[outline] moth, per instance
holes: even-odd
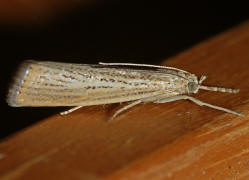
[[[196,75],[183,70],[172,67],[142,64],[120,63],[100,63],[95,65],[62,63],[58,62],[42,61],[26,60],[19,68],[12,84],[9,89],[7,97],[7,102],[11,107],[30,106],[34,107],[49,106],[72,106],[73,108],[61,113],[63,115],[70,113],[84,106],[98,105],[114,103],[129,102],[127,105],[116,111],[110,119],[110,121],[126,110],[138,104],[151,102],[156,103],[163,103],[181,100],[189,100],[201,106],[205,106],[243,117],[243,114],[218,106],[206,103],[189,95],[193,93],[197,93],[200,89],[204,90],[225,92],[232,93],[238,93],[239,89],[232,89],[228,88],[204,86],[202,83],[206,78],[206,76],[201,76],[200,80]]]

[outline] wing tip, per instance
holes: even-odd
[[[30,65],[35,61],[31,60],[27,60],[25,61],[19,65],[19,66],[11,81],[10,85],[9,83],[8,93],[7,91],[6,101],[9,106],[16,107],[20,106],[17,101],[17,96],[20,92],[21,87],[25,80],[24,80],[28,73],[29,73]]]

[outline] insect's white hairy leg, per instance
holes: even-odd
[[[130,108],[136,105],[141,103],[143,101],[139,100],[136,100],[138,101],[135,101],[127,105],[116,111],[108,121],[109,122],[110,122],[121,113],[124,111],[125,111]]]
[[[228,113],[234,114],[240,116],[244,116],[243,114],[233,111],[229,109],[228,109],[218,106],[206,103],[200,100],[190,96],[184,95],[181,95],[177,96],[170,97],[163,99],[159,99],[153,103],[163,103],[175,101],[180,100],[189,100],[197,104],[197,105],[210,107],[211,108],[227,112]]]
[[[81,108],[82,107],[84,106],[77,106],[75,107],[70,109],[66,111],[60,113],[60,115],[66,115]]]
[[[116,111],[112,117],[107,121],[110,122],[121,113],[124,111],[125,111],[130,108],[131,108],[136,105],[141,103],[152,102],[158,99],[162,99],[160,98],[165,97],[165,95],[159,95],[157,96],[149,97],[134,101],[131,103],[127,105]]]

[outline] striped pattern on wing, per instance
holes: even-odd
[[[22,64],[9,91],[7,101],[10,106],[83,106],[103,104],[130,101],[147,97],[150,97],[166,93],[170,96],[180,94],[185,92],[186,80],[178,75],[173,75],[169,73],[151,70],[120,68],[118,68],[100,65],[90,65],[74,64],[50,62],[34,61],[27,61]]]

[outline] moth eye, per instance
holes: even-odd
[[[189,92],[195,92],[198,88],[198,84],[194,82],[189,82],[188,85]]]

